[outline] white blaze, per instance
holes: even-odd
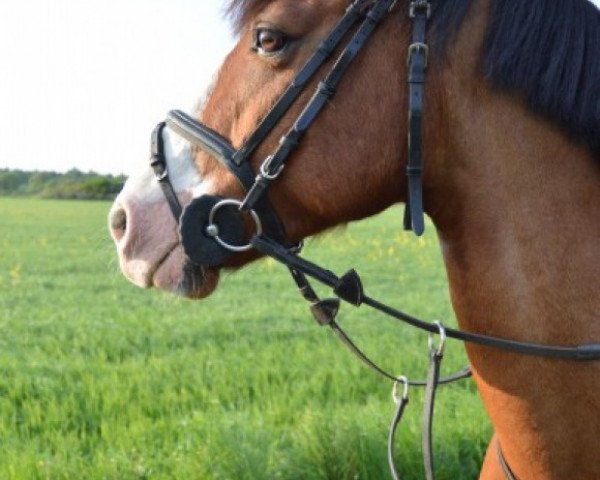
[[[167,172],[174,189],[177,193],[190,192],[201,184],[201,179],[194,162],[190,144],[167,127],[163,129],[164,151],[167,164]],[[148,162],[148,166],[138,173],[133,175],[128,178],[122,191],[119,195],[119,201],[132,201],[137,204],[154,203],[164,200],[164,196],[151,168]]]

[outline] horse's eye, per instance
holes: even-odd
[[[289,39],[285,33],[277,30],[266,28],[258,28],[255,32],[255,36],[253,50],[262,55],[271,55],[279,53],[287,46]]]

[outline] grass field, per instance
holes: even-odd
[[[193,302],[130,286],[119,273],[115,253],[104,224],[109,204],[0,198],[0,479],[388,479],[386,455],[387,428],[392,414],[391,385],[362,366],[329,331],[316,326],[283,267],[271,261],[262,261],[224,278],[217,293],[207,301]],[[361,272],[368,292],[413,314],[454,324],[438,245],[432,228],[420,241],[401,231],[401,211],[396,208],[374,218],[309,242],[304,254],[340,273],[353,266]],[[491,431],[472,381],[440,389],[434,429],[439,479],[475,479]],[[359,344],[390,370],[421,378],[427,370],[427,336],[367,310],[344,307],[340,320]],[[423,479],[420,449],[421,393],[413,389],[407,414],[398,436],[398,459],[405,479]],[[462,344],[450,342],[444,365],[446,373],[467,363]]]

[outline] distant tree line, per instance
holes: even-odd
[[[94,199],[113,199],[119,192],[123,186],[126,176],[103,175],[93,172],[84,173],[76,169],[72,169],[65,173],[61,173],[46,171],[35,171],[31,172],[19,170],[0,169],[0,196],[35,196],[44,198],[89,200]]]

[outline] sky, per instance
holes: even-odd
[[[207,87],[223,58],[233,45],[229,26],[222,14],[223,1],[214,0],[1,0],[0,12],[0,168],[13,168],[64,171],[75,167],[84,171],[92,170],[102,173],[133,173],[147,162],[151,129],[173,108],[191,109]]]
[[[128,174],[140,169],[147,162],[149,138],[152,128],[173,108],[190,110],[202,95],[223,58],[233,45],[230,29],[222,14],[223,0],[1,0],[0,5],[0,168],[11,168],[64,171],[74,168],[84,171],[94,170],[101,173]],[[593,1],[600,6],[600,0]]]

